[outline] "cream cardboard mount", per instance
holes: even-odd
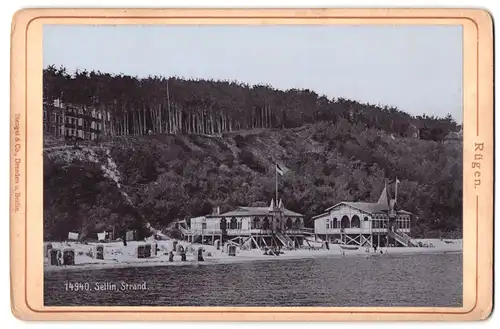
[[[11,87],[11,303],[14,316],[27,320],[293,321],[426,320],[457,321],[486,319],[492,311],[493,215],[493,36],[491,16],[483,10],[463,9],[25,9],[14,14],[12,26]],[[434,117],[426,117],[425,102],[414,94],[427,95],[437,103],[449,98],[452,104]],[[373,89],[383,98],[400,100],[399,109],[370,104]],[[341,95],[352,93],[366,99],[354,100]],[[400,70],[405,74],[396,85],[393,78]],[[377,67],[385,73],[372,80]],[[398,69],[400,56],[409,60]],[[453,41],[457,47],[439,47]],[[375,158],[377,148],[385,158]],[[386,52],[393,45],[398,53]],[[370,43],[371,51],[360,53]]]

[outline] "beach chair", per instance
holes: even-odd
[[[236,256],[236,246],[232,245],[229,245],[228,248],[228,256]]]
[[[75,265],[75,250],[72,248],[67,248],[63,250],[63,256],[62,254],[63,260],[63,265],[67,265],[70,266]]]
[[[95,258],[97,259],[104,260],[104,246],[102,245],[97,245],[96,248]]]
[[[49,250],[49,264],[53,266],[60,266],[61,264],[60,259],[62,259],[61,249],[54,248]]]
[[[44,253],[44,257],[49,258],[50,258],[50,251],[53,247],[54,246],[50,243],[46,243],[48,244],[45,244]]]

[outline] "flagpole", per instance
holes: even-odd
[[[397,202],[398,187],[398,183],[399,183],[398,179],[396,176],[395,185],[395,202]]]
[[[277,164],[275,167],[276,183],[276,202],[278,202],[278,175]]]

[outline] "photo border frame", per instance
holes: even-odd
[[[229,9],[83,9],[26,9],[18,11],[13,18],[11,33],[11,179],[10,237],[11,303],[13,315],[24,320],[157,320],[180,321],[313,321],[434,320],[479,320],[487,318],[493,309],[493,183],[494,179],[493,42],[492,18],[487,11],[476,9]],[[81,306],[61,307],[43,306],[43,173],[42,80],[43,24],[144,25],[156,24],[235,25],[247,24],[264,25],[337,24],[348,25],[461,25],[463,33],[463,283],[463,307],[293,307],[131,307],[93,307]]]

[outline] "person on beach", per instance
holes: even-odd
[[[373,247],[374,249],[375,254],[377,251],[377,245],[375,244]]]
[[[198,250],[198,261],[204,261],[203,254],[203,250],[204,249],[200,248]]]
[[[187,252],[183,251],[181,253],[181,261],[186,261],[186,253]]]
[[[169,255],[169,262],[173,262],[174,255],[172,250],[171,252],[170,250]]]

